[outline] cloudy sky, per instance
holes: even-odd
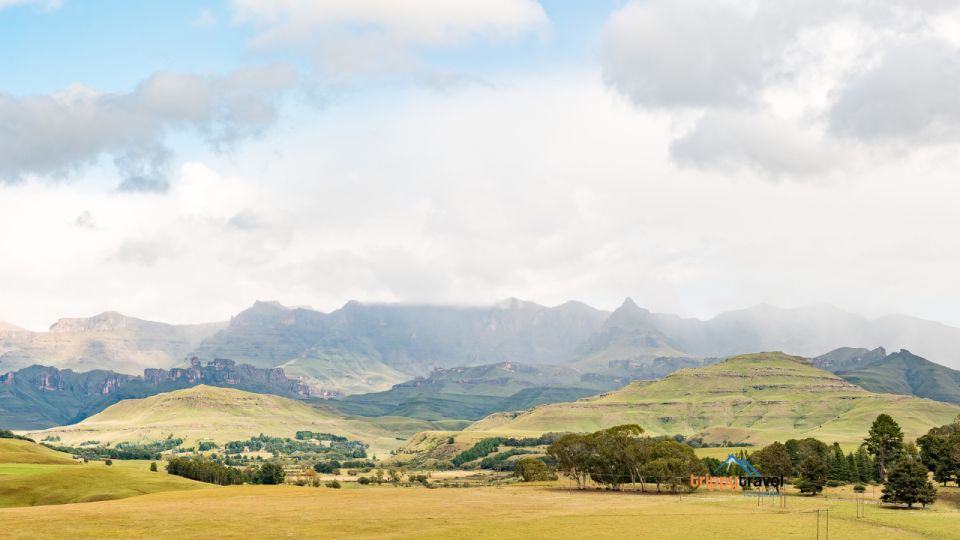
[[[826,302],[870,316],[900,312],[960,325],[960,2],[948,0],[594,0],[256,0],[133,2],[86,0],[0,0],[0,319],[39,330],[63,316],[88,316],[107,309],[172,322],[223,320],[261,298],[331,310],[350,300],[479,304],[514,295],[552,305],[572,298],[613,309],[628,295],[650,309],[703,317],[763,302],[789,307]]]

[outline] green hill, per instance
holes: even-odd
[[[257,368],[247,365],[238,365],[229,359],[217,359],[204,366],[194,358],[189,368],[161,369],[146,369],[142,377],[102,370],[83,372],[36,365],[0,375],[0,425],[10,429],[33,430],[75,423],[124,399],[135,399],[203,384],[241,389],[247,391],[273,394],[294,398],[309,396],[309,388],[297,379],[288,378],[280,368]]]
[[[624,423],[638,423],[650,434],[701,436],[707,442],[737,442],[759,444],[799,437],[812,437],[849,444],[861,441],[871,422],[881,411],[893,414],[909,439],[924,434],[930,427],[949,423],[960,411],[958,406],[913,397],[869,392],[831,373],[815,368],[804,359],[779,353],[759,353],[735,357],[708,367],[680,370],[659,381],[635,382],[620,390],[571,403],[543,405],[522,413],[493,415],[472,425],[468,430],[510,435],[524,435],[566,431],[587,432]]]
[[[69,454],[58,452],[33,442],[19,439],[0,438],[0,464],[51,464],[68,465],[76,463]]]
[[[0,463],[0,508],[78,503],[119,499],[152,493],[213,488],[211,484],[202,483],[162,472],[150,472],[148,462],[138,461],[115,461],[111,467],[99,461],[92,461],[86,464],[64,465],[13,465]]]
[[[477,420],[493,412],[525,409],[543,403],[571,401],[626,384],[629,378],[615,379],[585,380],[579,372],[568,367],[524,364],[506,362],[498,364],[445,369],[437,368],[427,377],[421,377],[396,385],[389,391],[349,396],[343,400],[328,402],[345,413],[372,416],[392,415],[435,420],[447,418]]]
[[[906,350],[902,350],[867,364],[859,369],[836,371],[837,375],[868,390],[875,392],[906,394],[941,401],[960,404],[960,372],[934,363],[913,354]]]
[[[400,445],[399,438],[424,429],[434,429],[436,425],[423,421],[396,422],[393,418],[369,419],[348,417],[332,409],[272,395],[258,394],[231,389],[200,385],[192,388],[160,394],[142,399],[124,400],[76,424],[34,432],[29,435],[37,440],[57,435],[65,445],[78,445],[87,441],[97,441],[101,444],[125,441],[132,442],[157,441],[171,436],[183,438],[188,447],[198,440],[207,439],[220,443],[244,439],[261,434],[293,438],[297,430],[305,430],[332,433],[368,443],[373,454],[386,452]]]

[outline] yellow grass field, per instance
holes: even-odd
[[[525,540],[535,538],[655,538],[660,539],[723,538],[816,538],[817,509],[830,510],[829,531],[831,538],[907,539],[960,538],[960,512],[950,503],[941,503],[925,510],[906,511],[866,505],[866,518],[856,518],[856,502],[835,498],[787,497],[787,509],[778,509],[769,501],[759,508],[754,498],[706,493],[691,496],[657,495],[565,490],[551,486],[517,485],[501,488],[439,489],[380,487],[336,489],[286,486],[239,486],[154,494],[113,501],[57,506],[0,509],[4,538],[212,538],[499,538]],[[826,513],[821,516],[820,539],[825,537]]]

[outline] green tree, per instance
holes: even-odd
[[[514,474],[525,482],[557,480],[557,476],[553,469],[546,465],[542,460],[528,457],[518,460],[515,467]]]
[[[796,484],[802,494],[806,494],[815,495],[823,490],[827,480],[827,468],[822,459],[817,455],[810,455],[801,462],[798,473],[799,480]]]
[[[861,446],[857,451],[855,455],[857,469],[862,482],[869,482],[875,480],[876,471],[871,462],[871,459],[864,446]]]
[[[848,482],[850,475],[847,464],[847,461],[839,444],[835,442],[833,445],[828,464],[827,479],[841,482]]]
[[[636,460],[642,453],[635,451],[634,443],[644,430],[635,424],[627,424],[601,430],[587,436],[588,443],[593,454],[587,462],[591,478],[597,483],[609,485],[615,490],[619,490],[623,484],[635,481],[638,467]]]
[[[864,443],[869,453],[874,456],[879,481],[884,482],[886,478],[888,465],[896,461],[903,452],[903,434],[900,427],[890,415],[880,414],[873,423],[870,429],[869,434]]]
[[[696,456],[693,448],[669,439],[657,441],[650,449],[647,460],[642,466],[641,470],[642,474],[654,478],[659,493],[662,482],[666,482],[674,492],[690,475],[704,475],[707,471],[703,464]]]
[[[913,459],[902,459],[892,468],[884,485],[882,499],[885,502],[904,503],[911,507],[917,502],[924,506],[933,503],[936,497],[936,489],[928,479],[928,470],[922,463]]]
[[[562,437],[547,448],[547,455],[556,461],[558,471],[575,480],[579,489],[584,489],[590,472],[590,466],[594,456],[593,444],[587,435],[569,434]]]
[[[951,424],[930,429],[926,434],[917,439],[917,443],[920,448],[920,460],[934,475],[935,480],[944,484],[954,479],[960,484],[960,415],[957,419]]]
[[[849,482],[856,484],[862,481],[857,463],[856,458],[853,453],[848,453],[846,458],[847,464],[847,469],[849,477]]]
[[[267,462],[261,465],[256,475],[256,483],[261,484],[273,485],[282,484],[284,479],[285,474],[283,468],[280,464]]]
[[[158,470],[158,468],[156,462],[151,462],[150,467],[151,468],[149,468],[151,472],[157,472]]]
[[[750,455],[750,461],[759,471],[768,476],[781,476],[788,477],[792,476],[793,470],[792,461],[785,445],[779,442],[775,442]]]
[[[384,479],[384,473],[383,469],[379,468],[374,471],[374,481],[379,485],[383,483]]]

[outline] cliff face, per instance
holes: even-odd
[[[156,394],[205,384],[210,386],[231,387],[254,392],[278,395],[291,398],[310,398],[310,388],[299,378],[288,378],[281,368],[259,368],[227,359],[216,359],[204,365],[195,357],[190,360],[190,367],[166,369],[146,368],[142,377],[101,370],[83,372],[36,365],[0,375],[0,427],[12,429],[38,429],[76,422],[124,399],[149,397]]]

